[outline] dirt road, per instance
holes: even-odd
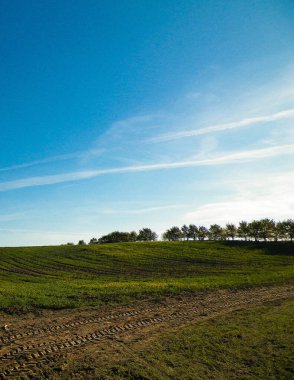
[[[94,355],[101,350],[107,350],[117,343],[144,340],[157,333],[178,328],[187,324],[219,316],[239,309],[243,309],[263,303],[277,300],[293,298],[294,286],[287,285],[282,287],[260,288],[245,290],[221,290],[203,293],[198,293],[193,296],[170,297],[160,302],[138,302],[130,306],[64,311],[51,311],[43,312],[38,316],[30,315],[15,317],[4,315],[0,315],[0,326],[7,325],[6,332],[3,327],[0,336],[0,378],[16,378],[21,375],[32,374],[43,366],[52,366],[57,361],[66,361],[68,357],[87,352]]]

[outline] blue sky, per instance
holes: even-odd
[[[277,220],[294,217],[294,4],[291,0],[179,1],[168,0],[72,1],[24,1],[3,0],[0,6],[0,246],[57,244],[91,238],[115,230],[130,230],[151,227],[161,234],[169,226],[187,223],[203,224],[233,222],[268,216]]]

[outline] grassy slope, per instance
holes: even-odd
[[[294,336],[290,332],[293,326],[294,302],[287,301],[270,305],[261,306],[245,311],[240,311],[215,319],[180,329],[176,332],[159,335],[142,349],[133,351],[131,356],[127,353],[118,360],[111,357],[106,361],[99,363],[99,355],[95,358],[86,356],[74,361],[59,375],[53,371],[49,374],[55,379],[79,379],[83,378],[92,379],[116,380],[123,379],[190,380],[213,379],[217,380],[254,379],[292,379],[294,375],[293,371],[294,365],[292,350],[294,343]]]
[[[155,296],[183,291],[229,286],[247,286],[288,283],[293,279],[294,245],[288,244],[265,244],[218,242],[159,242],[155,243],[129,243],[94,246],[72,246],[13,248],[0,248],[0,308],[5,309],[12,307],[29,308],[39,307],[50,308],[77,307],[87,305],[97,305],[104,302],[122,301],[149,296]]]

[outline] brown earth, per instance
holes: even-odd
[[[276,287],[269,287],[241,290],[221,290],[199,293],[187,296],[170,297],[160,301],[137,302],[128,306],[107,307],[78,310],[44,311],[37,316],[32,314],[21,316],[0,315],[0,325],[2,329],[0,336],[0,378],[37,378],[42,368],[49,368],[58,363],[65,366],[67,362],[85,355],[104,361],[110,362],[120,356],[132,357],[134,347],[138,350],[151,340],[156,338],[156,334],[175,330],[185,325],[212,318],[237,310],[244,309],[263,303],[279,300],[293,298],[294,285]]]

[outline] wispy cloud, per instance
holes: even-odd
[[[266,158],[283,155],[294,155],[294,144],[288,144],[279,146],[238,152],[224,155],[208,159],[198,160],[194,160],[175,162],[149,164],[105,169],[72,172],[68,173],[53,175],[32,177],[5,182],[0,182],[0,191],[5,191],[22,188],[29,187],[48,185],[66,182],[83,180],[93,178],[101,175],[150,171],[172,169],[202,166],[222,165],[246,162],[258,159]]]
[[[286,172],[281,174],[277,174],[270,176],[261,175],[254,178],[244,178],[241,180],[229,180],[226,184],[228,191],[229,197],[223,200],[204,204],[183,216],[183,223],[192,223],[208,225],[214,223],[224,224],[230,222],[237,223],[241,220],[245,220],[249,221],[258,218],[269,217],[278,220],[282,219],[293,218],[294,212],[294,172]]]
[[[135,116],[125,119],[117,121],[114,124],[113,122],[112,128],[121,127],[136,127],[141,125],[144,124],[152,122],[157,119],[163,116],[160,114],[154,113],[156,114],[148,114]]]
[[[282,219],[293,218],[294,207],[289,207],[288,201],[280,196],[278,197],[266,196],[265,195],[252,199],[239,198],[234,198],[225,202],[218,202],[206,204],[200,207],[193,212],[188,213],[184,218],[184,223],[195,223],[207,225],[215,223],[219,223],[223,225],[230,222],[237,223],[241,220],[245,220],[249,221],[255,219],[271,217],[276,220]]]
[[[183,207],[185,205],[167,205],[163,206],[158,206],[142,208],[125,210],[111,209],[100,210],[99,212],[105,214],[113,214],[117,215],[118,214],[122,214],[133,215],[142,214],[160,211],[174,209]]]
[[[215,132],[218,132],[231,129],[235,129],[253,125],[285,119],[294,117],[294,109],[290,109],[267,115],[251,117],[240,120],[233,122],[213,125],[203,128],[196,129],[178,132],[176,133],[164,134],[160,136],[151,138],[147,141],[152,142],[160,142],[190,137],[203,135]]]
[[[21,169],[26,168],[43,164],[55,162],[60,161],[69,160],[77,157],[78,153],[74,153],[70,154],[67,154],[49,157],[43,159],[27,162],[20,164],[0,168],[0,172]]]
[[[84,161],[86,161],[92,157],[96,157],[102,154],[104,150],[96,148],[98,149],[93,148],[88,150],[60,155],[49,157],[43,159],[37,160],[32,161],[0,168],[0,172],[9,171],[20,169],[23,169],[44,164],[56,162],[69,160],[78,159],[78,158]]]

